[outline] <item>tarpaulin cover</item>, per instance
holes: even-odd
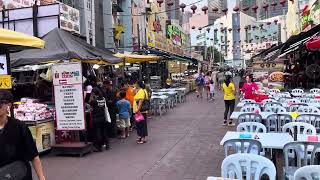
[[[161,57],[152,55],[145,55],[129,54],[124,54],[118,53],[116,54],[115,55],[115,56],[120,58],[124,58],[126,63],[138,63],[142,62],[157,61],[161,59]]]
[[[26,50],[16,53],[11,54],[11,63],[12,67],[16,67],[25,65],[46,63],[47,62],[68,60],[75,61],[79,61],[98,64],[112,64],[122,62],[122,58],[115,57],[111,51],[104,50],[93,46],[89,44],[84,40],[80,38],[75,36],[68,32],[64,30],[56,28],[43,37],[43,39],[46,43],[45,49],[34,49]]]
[[[42,40],[38,38],[24,34],[22,33],[9,30],[0,28],[0,49],[11,50],[20,50],[32,48],[44,48],[45,42]]]
[[[317,37],[307,42],[306,45],[307,49],[312,50],[320,50],[320,36]]]

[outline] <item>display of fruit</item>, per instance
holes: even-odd
[[[284,79],[284,73],[282,72],[274,72],[270,74],[269,79],[270,80],[274,82],[281,81],[285,80]]]

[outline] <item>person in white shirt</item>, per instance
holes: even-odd
[[[213,80],[211,80],[209,85],[210,91],[210,100],[214,100],[214,96],[215,90],[214,91],[215,88],[214,87],[215,85]]]

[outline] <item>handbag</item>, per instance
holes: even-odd
[[[105,103],[105,110],[104,114],[105,112],[105,117],[107,122],[111,123],[111,119],[110,114],[108,110],[108,109],[105,98],[104,97]]]
[[[137,112],[134,117],[136,122],[140,122],[145,120],[144,117],[141,112]]]
[[[27,168],[25,163],[21,161],[16,161],[12,163],[4,166],[0,168],[0,180],[21,180],[26,177],[27,173]]]
[[[142,112],[150,110],[150,101],[148,97],[147,98],[147,94],[145,91],[145,100],[144,98],[141,108],[140,112],[141,111]]]

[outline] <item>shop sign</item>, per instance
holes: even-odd
[[[84,130],[85,128],[84,110],[83,91],[82,82],[83,84],[82,75],[82,70],[81,63],[60,63],[62,64],[57,64],[52,67],[53,73],[54,94],[55,100],[56,113],[57,129],[60,130]]]
[[[60,27],[68,31],[74,32],[78,34],[80,34],[80,15],[79,10],[78,10],[67,5],[62,3],[60,3],[60,10],[61,14],[60,19]]]
[[[4,75],[8,74],[7,67],[7,60],[6,55],[0,55],[0,75]]]
[[[52,148],[50,147],[55,144],[54,121],[49,121],[49,122],[41,123],[34,126],[29,126],[29,129],[36,144],[37,149],[39,152],[43,152]]]
[[[12,87],[12,79],[10,75],[0,75],[0,89],[11,89]]]
[[[168,37],[173,43],[175,45],[181,46],[182,44],[181,34],[181,30],[176,26],[170,25],[168,25],[167,29],[167,33]]]
[[[161,25],[159,20],[157,20],[153,22],[153,27],[155,32],[157,33],[161,31],[162,30]]]
[[[317,25],[320,24],[320,1],[318,0],[317,0],[314,2],[315,3],[311,5],[311,9],[310,13],[311,19],[313,22],[313,24]]]

